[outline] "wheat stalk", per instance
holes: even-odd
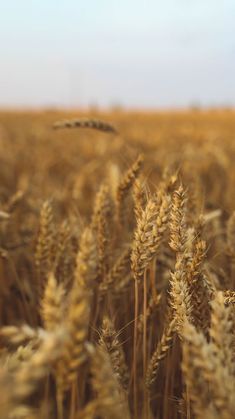
[[[61,129],[68,128],[72,129],[77,128],[87,128],[96,130],[104,132],[117,133],[117,132],[116,128],[112,125],[110,123],[99,120],[92,119],[80,118],[81,119],[65,120],[58,121],[53,124],[53,128],[56,129]]]

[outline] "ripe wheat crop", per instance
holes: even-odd
[[[235,112],[222,110],[155,113],[128,113],[120,112],[81,115],[55,112],[27,113],[0,113],[0,368],[0,419],[9,419],[233,419],[235,415],[235,159]]]

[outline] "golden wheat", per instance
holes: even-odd
[[[235,415],[234,391],[235,387],[235,311],[235,241],[234,140],[235,120],[233,111],[164,113],[135,113],[121,112],[76,118],[52,111],[34,114],[1,112],[0,135],[1,164],[0,213],[0,417],[4,419],[129,419],[233,419]],[[79,142],[73,140],[77,135],[75,128],[79,129]]]

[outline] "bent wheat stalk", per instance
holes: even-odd
[[[69,128],[73,129],[74,128],[88,128],[104,132],[117,133],[117,131],[115,127],[109,123],[100,120],[90,119],[80,118],[82,119],[64,120],[58,121],[53,124],[53,128],[56,129],[60,129]]]

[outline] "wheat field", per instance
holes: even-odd
[[[0,419],[201,419],[235,418],[235,165],[235,112],[228,110],[161,112],[80,112],[0,112],[0,329]]]

